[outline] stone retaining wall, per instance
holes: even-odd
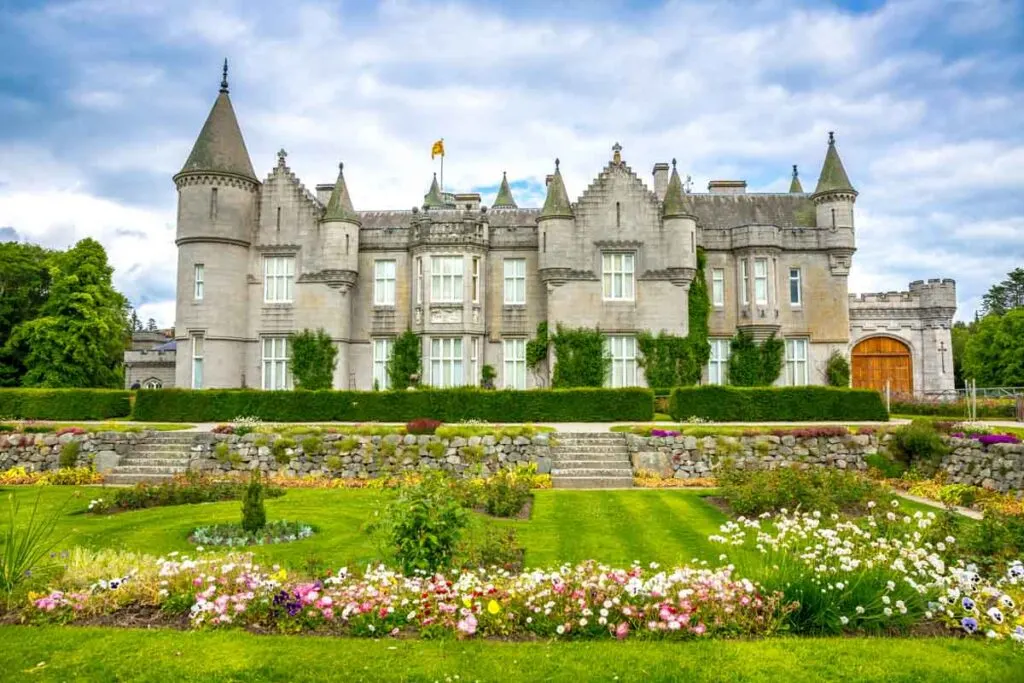
[[[0,471],[21,465],[29,471],[58,469],[61,449],[69,442],[74,441],[80,443],[76,466],[87,466],[92,463],[99,472],[106,472],[116,466],[122,456],[127,455],[132,445],[147,439],[153,432],[128,433],[122,432],[101,432],[81,435],[69,434],[56,435],[51,433],[37,434],[0,433]]]
[[[948,442],[953,450],[941,463],[940,470],[944,472],[949,483],[955,483],[979,486],[992,490],[1020,493],[1024,492],[1024,444],[995,444],[984,446],[972,439],[949,438]]]

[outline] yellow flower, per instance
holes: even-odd
[[[489,613],[493,615],[493,614],[497,614],[500,612],[501,608],[498,602],[492,599],[489,603],[487,608]]]
[[[472,602],[470,597],[468,596],[464,596],[463,599],[463,603],[466,608],[472,607],[471,606]]]
[[[286,570],[282,568],[277,572],[270,577],[277,582],[284,582],[287,578],[287,574]]]

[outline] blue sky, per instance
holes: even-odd
[[[429,144],[440,135],[446,140],[445,182],[449,189],[493,192],[506,170],[520,205],[537,205],[557,155],[571,196],[582,193],[620,141],[626,161],[645,179],[654,163],[675,158],[701,191],[712,178],[745,178],[751,191],[785,190],[791,164],[799,164],[805,187],[813,187],[824,154],[827,131],[835,129],[843,161],[860,195],[857,206],[858,245],[850,291],[903,290],[911,279],[948,276],[958,280],[959,318],[969,318],[987,287],[1024,262],[1024,0],[979,0],[691,2],[615,1],[428,2],[409,0],[327,2],[250,0],[81,0],[44,2],[6,1],[0,10],[0,236],[64,247],[87,235],[101,239],[117,269],[116,281],[146,317],[173,325],[175,190],[170,178],[182,165],[217,93],[222,58],[231,58],[231,93],[258,176],[270,172],[280,147],[289,150],[288,163],[308,187],[332,180],[340,159],[357,209],[406,208],[421,202],[433,169]]]

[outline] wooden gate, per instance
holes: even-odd
[[[852,383],[854,387],[875,389],[884,393],[887,380],[892,394],[913,394],[913,373],[911,353],[908,346],[901,341],[890,337],[873,337],[859,342],[854,348],[852,354]]]

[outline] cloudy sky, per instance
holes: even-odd
[[[65,247],[88,235],[104,243],[117,270],[116,282],[146,317],[173,325],[175,191],[170,177],[180,169],[217,93],[222,58],[229,57],[231,94],[258,176],[269,173],[280,147],[307,186],[333,181],[338,160],[343,160],[356,209],[407,208],[421,202],[431,177],[430,143],[442,135],[446,141],[446,189],[493,194],[505,169],[521,205],[538,205],[557,155],[571,196],[578,196],[609,158],[612,143],[621,142],[625,160],[645,178],[654,163],[675,157],[699,190],[712,178],[747,179],[750,191],[785,191],[792,163],[799,164],[805,188],[815,185],[829,130],[835,130],[842,159],[860,195],[857,206],[858,244],[850,291],[903,290],[911,279],[948,276],[957,279],[961,318],[970,318],[988,286],[1024,262],[1024,0],[677,2],[580,0],[322,2],[253,0],[82,0],[45,2],[0,1],[0,237]]]

